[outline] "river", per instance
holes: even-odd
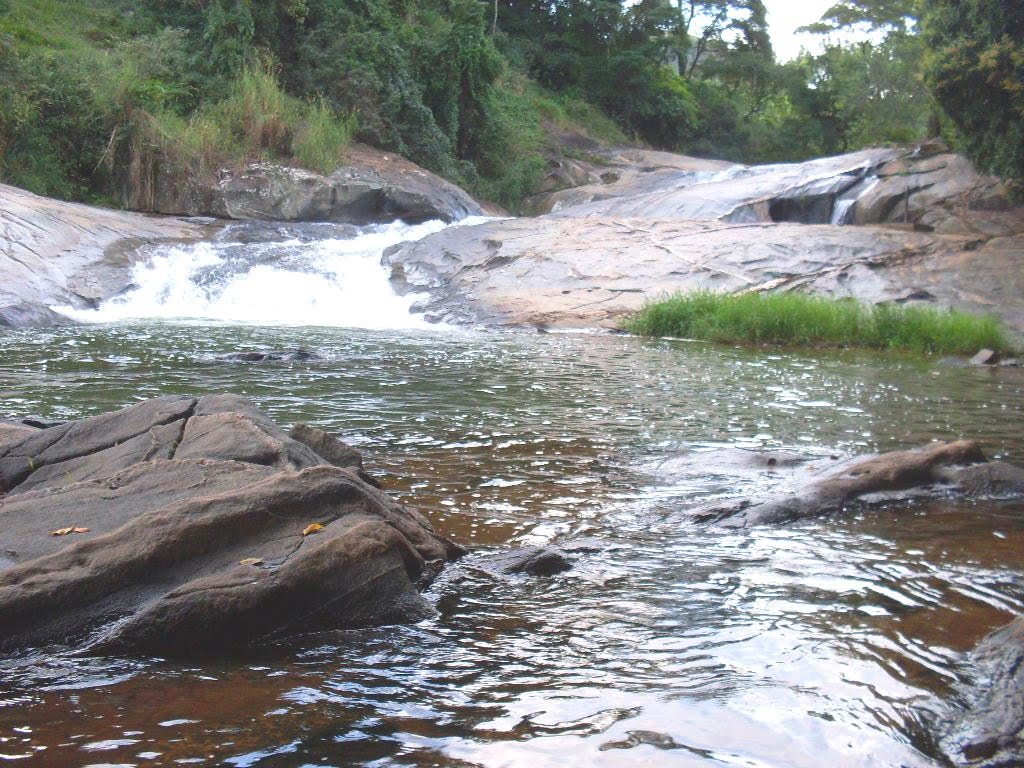
[[[159,251],[133,293],[82,318],[92,324],[0,333],[0,412],[61,420],[93,415],[154,395],[230,391],[247,395],[282,424],[304,421],[338,433],[365,452],[368,469],[397,495],[474,553],[442,575],[428,593],[439,615],[418,625],[320,634],[227,658],[189,660],[82,658],[53,647],[0,662],[0,762],[25,765],[434,766],[941,766],[926,723],[950,698],[960,654],[1024,607],[1024,505],[990,502],[911,502],[785,526],[736,531],[696,524],[685,511],[701,499],[769,489],[771,477],[730,473],[715,462],[724,450],[781,449],[822,458],[910,446],[936,438],[979,437],[990,454],[1024,462],[1024,375],[1016,371],[945,367],[923,359],[861,354],[763,351],[603,334],[435,329],[407,312],[415,297],[394,297],[375,263],[385,245],[439,228],[390,226],[354,233],[344,230],[230,233],[218,243]],[[478,566],[484,553],[495,548],[549,542],[569,545],[575,568],[555,577],[495,576]],[[302,348],[320,357],[304,362],[228,363],[228,352]],[[702,471],[679,471],[683,455]]]

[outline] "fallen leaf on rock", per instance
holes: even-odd
[[[324,526],[318,523],[312,523],[305,528],[302,532],[304,536],[323,530]]]
[[[249,566],[255,566],[263,564],[263,560],[261,558],[249,557],[251,558],[246,558],[238,562],[240,565]]]
[[[86,527],[72,527],[74,526],[57,529],[50,532],[50,534],[54,536],[63,536],[74,533],[83,533],[91,531]]]

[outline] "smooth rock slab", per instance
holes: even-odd
[[[0,454],[18,470],[4,474],[0,510],[0,651],[56,643],[98,652],[179,654],[241,646],[279,636],[317,630],[419,620],[434,610],[415,588],[425,574],[461,553],[461,549],[437,534],[423,517],[361,479],[357,468],[335,467],[305,444],[292,439],[242,397],[161,398],[98,417],[23,434],[0,444]],[[147,439],[160,446],[159,456],[146,456]],[[59,537],[51,533],[68,527],[80,530]]]

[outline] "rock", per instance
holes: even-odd
[[[940,470],[939,477],[943,480],[957,486],[962,493],[971,498],[1017,498],[1024,497],[1024,468],[1001,461],[990,461],[985,463],[964,467],[957,467]]]
[[[607,156],[614,173],[601,180],[597,162],[588,184],[550,193],[531,201],[538,217],[492,222],[445,231],[389,249],[383,256],[397,291],[429,294],[416,308],[433,320],[542,327],[614,327],[653,298],[676,292],[805,291],[869,303],[912,302],[995,315],[1012,330],[1024,334],[1024,209],[1011,207],[1006,189],[991,178],[978,175],[964,159],[946,155],[912,157],[907,149],[873,149],[799,164],[755,167],[716,165],[666,153],[655,162],[642,153]],[[891,209],[895,179],[917,179],[911,202],[920,215],[903,225],[896,223]]]
[[[438,176],[394,154],[357,144],[349,148],[346,164],[328,175],[272,163],[253,163],[239,170],[223,169],[217,177],[196,177],[174,183],[165,179],[163,192],[150,199],[131,199],[130,207],[166,213],[193,215],[208,214],[223,218],[242,220],[333,222],[362,224],[400,220],[412,223],[433,219],[451,221],[484,213],[484,209],[463,190]]]
[[[1018,358],[1008,358],[1000,360],[999,366],[1005,368],[1015,368],[1020,367],[1020,362]]]
[[[2,450],[3,445],[7,443],[11,443],[20,441],[29,435],[37,431],[37,428],[31,426],[20,422],[0,422],[0,450]]]
[[[853,297],[866,302],[903,301],[926,290],[936,305],[996,314],[1009,326],[1024,333],[1024,236],[1016,239],[1016,247],[965,252],[962,240],[888,229],[792,224],[740,224],[643,218],[546,216],[541,218],[497,221],[445,231],[386,250],[383,258],[397,291],[428,294],[416,307],[432,320],[553,327],[615,327],[653,298],[676,292],[707,290],[722,292],[803,290],[836,297]]]
[[[1019,765],[1024,751],[1024,617],[1019,617],[1008,625],[997,630],[983,639],[964,661],[965,679],[957,690],[964,705],[949,713],[939,726],[940,743],[954,765],[975,768],[1005,768]]]
[[[261,351],[234,352],[216,356],[214,360],[220,362],[260,363],[269,362],[300,362],[323,361],[323,357],[317,353],[299,348],[299,350]]]
[[[0,183],[0,328],[59,324],[67,321],[49,308],[53,305],[69,305],[76,308],[87,308],[129,287],[131,266],[144,256],[139,246],[155,243],[197,239],[208,236],[212,230],[208,227],[175,219],[141,215],[52,200]]]
[[[505,552],[489,554],[481,564],[484,570],[505,574],[527,574],[537,576],[551,576],[572,569],[572,563],[566,554],[557,547],[545,546],[529,546]]]
[[[982,349],[969,360],[969,364],[975,366],[983,366],[994,365],[999,362],[999,354],[991,349]]]
[[[1024,490],[1024,471],[1014,467],[1008,469],[987,463],[978,443],[968,440],[954,442],[938,442],[917,450],[891,452],[872,457],[841,461],[825,468],[819,468],[794,491],[763,499],[740,499],[709,504],[689,513],[702,521],[719,521],[729,527],[746,527],[759,524],[781,523],[834,513],[869,496],[882,501],[885,494],[912,491],[919,492],[956,490],[965,495],[989,494],[989,489],[998,489],[1002,495],[1015,495]],[[961,471],[962,465],[973,465]]]
[[[299,422],[294,426],[290,433],[291,438],[309,447],[318,455],[334,466],[363,469],[363,459],[361,455],[356,449],[322,430]]]
[[[0,521],[7,553],[0,561],[0,652],[52,643],[68,644],[95,652],[180,654],[246,645],[284,635],[323,629],[416,620],[433,613],[415,586],[462,550],[437,534],[423,517],[362,480],[353,469],[333,466],[307,446],[287,436],[249,402],[230,394],[195,398],[179,396],[146,401],[117,412],[1,440]],[[60,536],[50,534],[70,527],[78,530]]]
[[[363,481],[377,488],[382,488],[381,483],[364,470],[362,455],[350,445],[319,429],[303,424],[297,424],[290,432],[291,438],[307,446],[331,465],[353,469]]]

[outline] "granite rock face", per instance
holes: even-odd
[[[213,232],[208,226],[179,219],[109,210],[44,198],[14,187],[0,184],[0,327],[18,327],[55,324],[67,321],[50,309],[50,305],[69,305],[76,308],[88,308],[130,287],[130,267],[139,257],[139,247],[153,243],[198,240]]]
[[[415,586],[462,550],[436,533],[423,517],[364,480],[357,465],[338,467],[280,429],[252,404],[231,394],[199,397],[160,397],[105,415],[43,429],[20,428],[0,431],[0,522],[4,544],[0,559],[0,651],[57,643],[97,652],[183,654],[241,646],[284,635],[324,629],[419,620],[434,611]]]
[[[1014,208],[1001,181],[978,173],[962,157],[894,149],[875,149],[797,164],[755,167],[731,166],[661,153],[611,154],[602,180],[577,169],[562,181],[581,180],[584,184],[548,193],[533,201],[541,215],[443,231],[388,250],[383,257],[398,291],[428,293],[418,308],[434,319],[458,322],[567,327],[617,327],[623,318],[662,294],[700,290],[723,292],[799,290],[871,303],[908,302],[996,315],[1014,332],[1024,334],[1024,208]]]

